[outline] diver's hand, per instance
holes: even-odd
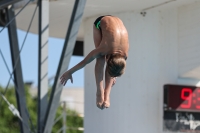
[[[117,77],[114,77],[113,80],[112,88],[116,83],[116,81]]]
[[[71,82],[72,84],[73,82],[72,74],[68,71],[66,72],[60,77],[60,81],[62,85],[65,85],[70,78]]]

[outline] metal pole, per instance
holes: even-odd
[[[66,121],[67,119],[67,113],[66,106],[67,108],[66,104],[66,101],[64,101],[63,104],[63,133],[66,133],[67,125]]]
[[[16,88],[16,94],[18,109],[23,120],[28,126],[25,126],[21,121],[20,124],[21,133],[29,133],[29,119],[27,115],[26,109],[26,105],[25,94],[23,78],[21,64],[20,57],[18,57],[19,53],[19,47],[17,33],[16,21],[15,20],[8,26],[8,30],[10,45],[11,54],[12,60],[12,62],[13,70],[16,64],[16,68],[14,72],[14,76]],[[15,15],[15,14],[12,7],[7,9],[6,10],[8,23]]]
[[[39,35],[38,39],[39,43],[38,50],[38,133],[42,133],[44,126],[44,120],[48,103],[48,46],[49,28],[49,0],[40,0],[38,1],[39,11],[39,31],[38,35]]]
[[[45,124],[44,133],[50,133],[52,129],[57,108],[58,108],[60,97],[63,87],[60,83],[59,78],[61,75],[62,74],[67,70],[71,56],[72,55],[76,39],[77,34],[79,30],[80,25],[82,18],[85,6],[86,0],[76,0],[74,6],[69,25],[64,44],[63,49],[58,67],[54,82],[50,98],[48,106],[47,113],[45,119]]]

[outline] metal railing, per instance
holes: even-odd
[[[74,116],[84,118],[84,115],[82,113],[72,114],[67,114],[67,110],[68,108],[67,104],[71,103],[80,104],[84,104],[80,102],[75,102],[61,101],[60,103],[60,107],[62,103],[63,104],[62,109],[62,114],[55,119],[54,121],[54,125],[59,121],[62,119],[62,127],[55,133],[62,133],[60,132],[65,133],[67,133],[67,130],[75,130],[84,131],[84,127],[68,127],[67,124],[67,117],[70,116]]]

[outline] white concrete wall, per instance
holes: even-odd
[[[84,89],[82,88],[67,88],[63,89],[61,94],[60,101],[65,101],[67,102],[67,106],[68,108],[76,111],[82,115],[83,113],[84,115]]]
[[[67,108],[77,111],[80,115],[83,115],[84,113],[84,89],[82,88],[64,88],[62,91],[60,98],[60,102],[64,102],[63,101],[67,102]],[[32,88],[30,89],[30,93],[33,97],[37,96],[38,90],[37,88]],[[63,105],[62,103],[61,105]]]
[[[162,125],[163,87],[164,83],[176,83],[178,75],[178,65],[177,22],[177,9],[170,9],[166,11],[148,11],[146,16],[144,17],[138,12],[134,12],[115,14],[115,15],[122,19],[129,33],[130,48],[127,63],[127,68],[125,74],[121,77],[117,79],[117,82],[111,93],[111,107],[102,111],[96,107],[96,91],[94,71],[94,67],[95,61],[86,66],[85,71],[85,120],[84,118],[85,133],[162,133]],[[96,16],[85,21],[84,53],[87,54],[94,48],[92,29],[93,23],[96,18]]]
[[[178,23],[179,27],[178,30],[179,50],[178,54],[179,56],[179,76],[183,78],[187,78],[200,79],[200,2],[196,2],[196,3],[180,7],[179,9],[178,7]]]

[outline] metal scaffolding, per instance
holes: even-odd
[[[63,88],[63,85],[60,83],[59,78],[61,75],[62,74],[67,70],[71,56],[72,55],[75,44],[76,39],[82,18],[86,2],[86,0],[76,0],[75,2],[68,29],[66,36],[64,45],[59,64],[55,78],[51,94],[50,99],[48,106],[48,110],[46,114],[45,121],[44,133],[50,133],[53,125],[56,112],[57,109],[59,104],[58,104],[60,100],[60,96]]]
[[[19,54],[19,49],[17,33],[16,23],[17,22],[13,21],[12,22],[8,27],[8,31],[10,44],[10,48],[12,60],[13,69],[14,68],[16,63],[16,68],[14,72],[14,80],[16,87],[18,93],[16,93],[17,103],[20,114],[22,118],[25,123],[29,123],[28,118],[26,114],[26,106],[25,93],[23,80],[21,64],[20,57],[19,58],[17,62],[17,58]],[[14,16],[14,12],[11,7],[10,9],[7,9],[7,16],[9,22]],[[28,133],[29,131],[29,126],[27,127],[20,122],[20,126],[21,130],[22,133]]]
[[[0,10],[5,12],[0,12],[0,25],[4,27],[0,30],[0,34],[7,26],[9,35],[11,56],[12,58],[13,69],[12,73],[8,70],[10,77],[6,88],[4,94],[0,93],[2,98],[6,101],[9,106],[9,109],[21,120],[20,125],[21,133],[28,133],[32,132],[31,130],[35,131],[26,106],[25,97],[24,85],[20,57],[20,53],[23,47],[38,6],[39,8],[39,12],[38,27],[39,31],[38,44],[39,44],[38,51],[39,54],[38,59],[38,127],[37,133],[50,133],[52,129],[54,122],[56,112],[59,105],[61,92],[63,87],[60,83],[59,79],[60,75],[66,71],[68,67],[71,56],[75,50],[75,54],[82,55],[84,54],[80,50],[80,42],[76,42],[76,39],[82,18],[86,2],[86,0],[75,0],[74,7],[72,13],[71,18],[66,35],[65,41],[59,64],[55,78],[49,102],[47,98],[48,86],[48,71],[47,67],[48,55],[47,48],[48,50],[49,24],[49,1],[45,0],[39,0],[34,11],[29,27],[21,48],[19,49],[17,33],[17,28],[15,19],[17,16],[32,0],[2,0],[0,3]],[[18,110],[15,109],[13,105],[9,103],[4,95],[5,95],[7,89],[11,79],[14,80],[15,85]],[[20,1],[25,4],[15,16],[13,4]],[[0,49],[1,55],[3,57],[5,65],[7,66],[6,61]],[[76,47],[74,51],[75,44],[79,44],[77,49]],[[11,77],[14,73],[14,79]],[[64,119],[63,123],[66,123],[66,120]],[[66,131],[66,127],[64,127],[64,131]],[[1,100],[0,102],[0,109],[1,107]],[[30,128],[30,123],[31,125],[31,129]]]

